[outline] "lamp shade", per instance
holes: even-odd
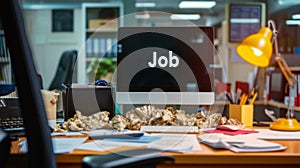
[[[270,59],[272,55],[272,42],[271,44],[272,33],[271,29],[267,27],[264,27],[260,29],[258,33],[250,35],[243,40],[236,48],[237,52],[243,59],[252,64],[261,67],[265,67],[269,65]]]

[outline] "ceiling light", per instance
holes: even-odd
[[[292,17],[292,19],[300,19],[300,14],[293,14]]]
[[[286,20],[286,25],[299,25],[300,27],[300,20]]]
[[[150,19],[150,14],[148,13],[144,13],[146,14],[136,14],[135,18],[138,19]]]
[[[171,20],[198,20],[200,19],[200,15],[198,14],[171,14],[170,17]]]
[[[181,3],[180,1],[179,8],[211,8],[216,5],[216,2],[214,1],[182,1]]]
[[[293,0],[278,0],[278,4],[281,5],[290,5],[299,4],[299,1]]]
[[[152,2],[137,2],[136,4],[135,2],[135,7],[139,8],[152,7],[156,7],[156,3]]]
[[[230,18],[230,23],[243,23],[247,24],[252,23],[259,23],[260,20],[257,18],[243,18],[245,19],[241,18],[232,18],[231,20]]]

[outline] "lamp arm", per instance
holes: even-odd
[[[269,20],[268,22],[268,26],[271,27],[273,27],[273,38],[275,53],[275,58],[274,58],[278,65],[279,65],[280,69],[282,72],[284,76],[287,81],[289,86],[294,86],[297,82],[297,81],[293,75],[289,67],[284,59],[281,55],[278,50],[278,45],[277,36],[278,32],[276,28],[275,23],[273,20]]]
[[[275,60],[279,66],[279,67],[288,83],[289,86],[294,86],[297,82],[297,81],[290,70],[290,69],[287,64],[286,62],[280,54],[276,55],[275,56]]]
[[[292,97],[291,88],[294,88],[295,84],[296,86],[297,81],[293,75],[289,67],[284,59],[278,52],[277,41],[277,39],[275,39],[275,50],[277,53],[275,53],[275,60],[279,66],[281,71],[283,74],[290,88],[289,95],[288,112],[286,113],[287,117],[287,119],[290,119],[294,117],[294,106],[292,104]]]

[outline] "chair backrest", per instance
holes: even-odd
[[[49,90],[53,90],[56,89],[61,90],[65,88],[61,85],[64,84],[68,84],[72,83],[72,78],[75,65],[77,58],[77,51],[75,50],[68,50],[63,53],[61,57],[54,77],[49,87]]]
[[[6,43],[8,47],[12,65],[17,87],[20,106],[27,138],[28,150],[28,167],[35,167],[52,168],[56,167],[56,162],[47,118],[40,89],[41,88],[33,60],[30,46],[26,35],[22,11],[19,4],[19,0],[10,0],[8,1],[0,1],[0,15],[3,25]]]
[[[142,149],[136,149],[128,150],[117,152],[109,153],[111,154],[101,155],[87,156],[83,158],[82,167],[83,168],[128,168],[126,167],[135,168],[155,168],[158,164],[162,163],[167,162],[171,163],[175,161],[175,158],[173,156],[161,155],[160,154],[162,151],[158,149],[146,148]]]

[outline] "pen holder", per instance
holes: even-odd
[[[252,126],[253,124],[253,105],[242,105],[230,104],[229,107],[229,118],[237,119],[238,120],[242,122],[246,127],[248,126]]]

